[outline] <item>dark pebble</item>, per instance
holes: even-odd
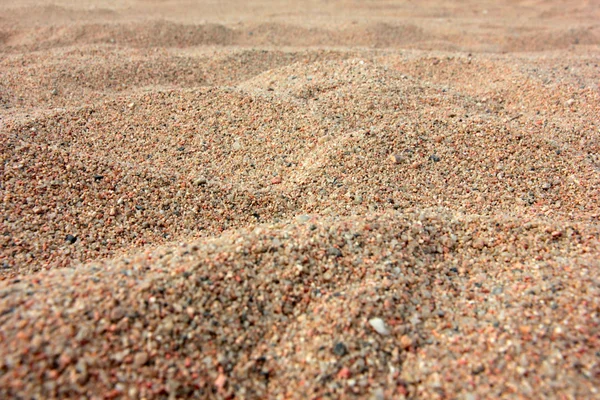
[[[94,180],[97,181],[101,180],[105,177],[102,175],[94,175]]]
[[[77,237],[73,235],[69,234],[67,234],[65,240],[71,244],[73,244],[77,241]]]
[[[472,369],[472,374],[475,375],[482,374],[480,373],[484,372],[485,368],[484,366],[480,364]]]
[[[348,352],[347,348],[343,343],[339,342],[335,344],[333,348],[333,353],[337,356],[341,357],[347,354]]]
[[[440,161],[440,157],[434,154],[430,156],[429,159],[435,162],[439,162]]]

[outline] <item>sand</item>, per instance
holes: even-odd
[[[600,5],[593,1],[304,1],[53,1],[4,1],[0,6],[0,137],[2,217],[0,241],[0,398],[453,398],[599,398],[600,386]]]

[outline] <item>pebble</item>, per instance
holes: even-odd
[[[341,380],[348,380],[352,375],[350,368],[344,367],[340,369],[337,375],[337,378]]]
[[[300,215],[295,218],[300,222],[303,223],[310,221],[311,217],[310,215]]]
[[[194,180],[194,184],[197,186],[202,186],[207,184],[207,179],[204,177],[199,177]]]
[[[338,356],[341,357],[347,354],[348,352],[347,348],[346,347],[343,343],[339,342],[335,344],[333,348],[333,353]]]
[[[138,352],[140,353],[136,353],[133,359],[133,363],[134,367],[139,368],[143,366],[147,363],[149,358],[147,353],[145,352]]]
[[[340,249],[339,249],[335,247],[329,247],[327,251],[327,253],[331,256],[338,257],[342,257],[343,254]]]
[[[413,344],[413,340],[407,335],[403,335],[400,339],[400,345],[402,349],[409,349]]]
[[[218,389],[223,389],[227,381],[227,377],[223,374],[219,374],[219,375],[215,381],[214,384]]]
[[[404,162],[404,158],[401,155],[397,154],[391,154],[389,158],[392,163],[395,164],[399,164],[403,162]]]
[[[374,318],[369,320],[369,323],[376,332],[382,335],[389,335],[390,333],[384,321],[380,318]]]
[[[77,237],[71,234],[67,234],[65,239],[68,243],[73,244],[77,241]]]

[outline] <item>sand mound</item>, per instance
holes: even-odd
[[[350,397],[400,398],[595,397],[600,386],[599,301],[600,172],[599,7],[591,2],[521,2],[502,7],[493,2],[324,2],[206,2],[201,10],[180,2],[94,2],[41,6],[34,1],[0,6],[0,188],[2,220],[0,227],[0,397],[105,398],[327,398]]]
[[[554,106],[553,115],[540,124],[537,115],[521,114],[520,103],[567,96],[547,88],[532,98],[514,96],[507,88],[509,78],[525,80],[518,70],[497,84],[493,91],[462,93],[459,87],[447,87],[439,76],[436,83],[402,73],[394,67],[402,62],[395,56],[344,59],[337,53],[282,53],[242,52],[240,58],[257,59],[261,66],[250,79],[243,80],[234,69],[230,74],[241,81],[236,87],[161,90],[139,89],[135,94],[117,90],[95,77],[107,71],[87,66],[84,82],[96,82],[81,89],[68,79],[59,92],[93,90],[101,97],[113,97],[96,104],[53,113],[13,127],[2,141],[5,173],[7,229],[4,248],[8,273],[87,261],[138,245],[160,243],[193,235],[210,235],[251,223],[289,218],[304,212],[346,215],[385,209],[438,206],[480,214],[496,213],[569,217],[575,211],[597,218],[598,159],[599,143],[590,120],[597,94],[585,89],[578,104]],[[447,71],[445,64],[466,63],[471,71],[500,69],[488,61],[473,67],[472,60],[424,60]],[[579,141],[574,141],[570,129],[580,123]],[[230,58],[211,60],[210,65],[229,65]],[[401,68],[412,71],[413,59]],[[67,234],[78,238],[74,244],[66,240]],[[209,68],[205,57],[195,62]],[[153,79],[138,78],[145,87]],[[287,61],[288,66],[266,69]]]
[[[598,260],[588,257],[598,251],[598,232],[582,225],[553,225],[543,222],[475,217],[430,210],[383,214],[344,219],[303,216],[296,221],[232,232],[219,238],[153,250],[130,257],[27,276],[7,282],[0,293],[4,344],[13,351],[3,359],[3,368],[14,372],[4,375],[2,385],[8,394],[23,390],[64,397],[90,392],[106,393],[114,388],[130,396],[170,394],[176,396],[207,395],[217,388],[219,393],[262,397],[271,392],[295,396],[299,388],[306,396],[368,393],[367,381],[383,387],[389,396],[404,390],[417,395],[423,384],[443,379],[447,394],[468,390],[463,381],[452,377],[474,374],[474,386],[497,396],[511,391],[511,383],[521,381],[522,373],[489,380],[479,372],[504,368],[512,359],[524,370],[549,378],[559,376],[575,380],[580,394],[591,393],[589,377],[569,372],[576,362],[583,368],[593,365],[598,343],[592,341],[591,315],[570,312],[571,296],[584,296],[596,304],[600,281]],[[379,335],[366,322],[375,317],[387,321],[389,334]],[[550,396],[566,388],[541,385],[537,392]],[[44,381],[48,373],[57,374],[51,381]],[[597,366],[587,374],[598,374]],[[574,339],[582,345],[570,346]]]

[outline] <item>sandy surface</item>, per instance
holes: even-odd
[[[0,398],[450,398],[600,398],[600,4],[595,1],[209,1],[4,1],[0,5],[0,198]]]

